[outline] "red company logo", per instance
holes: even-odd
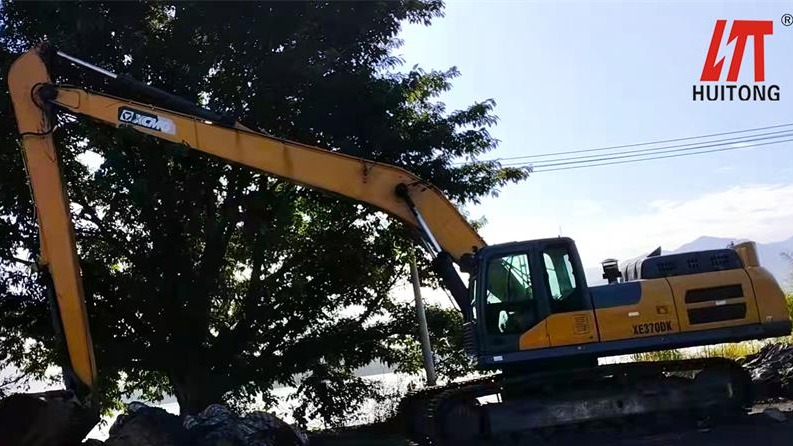
[[[726,82],[737,82],[746,51],[747,43],[751,39],[753,43],[754,69],[754,85],[743,84],[693,85],[693,101],[763,101],[767,100],[774,101],[779,101],[779,86],[761,84],[765,79],[765,36],[773,35],[773,21],[734,20],[725,46],[734,42],[734,47],[726,77]],[[727,23],[727,20],[717,20],[710,43],[700,78],[700,82],[720,82],[726,57],[718,58]]]

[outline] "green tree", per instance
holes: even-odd
[[[193,413],[216,401],[245,403],[261,392],[267,402],[274,383],[295,384],[294,376],[302,376],[299,389],[306,402],[298,413],[337,424],[359,400],[377,391],[352,372],[376,359],[414,371],[419,363],[401,348],[413,336],[411,309],[388,298],[396,279],[407,276],[405,264],[409,231],[367,207],[343,198],[329,196],[137,134],[62,116],[54,135],[61,152],[67,191],[71,198],[104,406],[114,408],[122,394],[137,393],[152,399],[175,393],[183,413]],[[428,24],[442,13],[443,3],[433,0],[369,2],[119,3],[5,3],[0,18],[4,26],[0,40],[3,77],[14,57],[41,39],[48,39],[61,49],[239,118],[248,125],[279,136],[405,167],[434,183],[461,208],[528,176],[525,170],[502,168],[498,163],[454,164],[454,160],[474,158],[493,149],[498,143],[487,131],[496,121],[493,100],[480,101],[463,110],[447,111],[437,96],[450,89],[456,70],[426,72],[418,68],[397,73],[400,24],[405,21]],[[37,232],[8,93],[0,96],[0,160],[5,168],[0,190],[0,251],[1,255],[0,352],[8,362],[38,376],[54,362],[53,335],[40,278],[16,258],[29,262],[37,249]],[[92,73],[58,62],[58,79],[120,94],[130,95]],[[446,351],[460,346],[453,313],[432,312],[434,337],[446,339]],[[461,373],[459,364],[443,370]]]

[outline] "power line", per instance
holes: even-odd
[[[731,141],[731,145],[744,142],[750,142],[765,139],[774,139],[769,135],[779,135],[775,137],[782,137],[793,136],[793,129],[728,138],[684,144],[632,150],[602,154],[586,155],[571,157],[566,157],[540,161],[540,163],[547,163],[572,160],[598,161],[598,159],[587,159],[597,157],[607,157],[630,154],[640,154],[625,157],[641,156],[646,154],[665,153],[678,151],[693,150],[701,148],[713,147],[705,144],[720,143]],[[511,163],[505,163],[501,166],[521,166],[529,164],[528,162],[515,162]],[[767,138],[754,138],[762,136],[770,136]]]
[[[524,163],[520,165],[525,166],[531,166],[537,168],[562,166],[567,165],[581,164],[593,162],[606,161],[617,159],[634,158],[653,155],[692,151],[702,149],[724,146],[729,146],[751,142],[768,140],[772,140],[780,138],[793,137],[793,130],[781,135],[761,137],[757,138],[745,138],[738,141],[734,141],[726,144],[722,142],[710,144],[701,144],[695,147],[678,148],[670,147],[664,148],[669,150],[665,150],[648,153],[623,154],[619,153],[606,155],[600,158],[594,158],[582,160],[572,161],[550,160],[550,162],[535,165]]]
[[[472,161],[474,163],[480,163],[507,160],[512,160],[536,158],[581,153],[586,153],[627,148],[637,147],[667,143],[684,141],[736,134],[753,132],[793,126],[793,123],[775,125],[727,132],[714,133],[703,135],[670,139],[645,142],[588,149],[581,149],[565,151],[541,153],[541,154],[508,157],[502,157],[493,159]],[[460,162],[455,162],[455,164],[466,164],[471,162],[462,161]]]
[[[631,163],[645,161],[694,155],[717,152],[755,148],[763,146],[778,144],[793,141],[793,138],[774,141],[772,141],[735,147],[728,147],[697,152],[691,152],[660,156],[655,156],[639,159],[615,161],[593,164],[558,167],[549,169],[541,169],[533,172],[538,173],[558,171],[611,165]]]

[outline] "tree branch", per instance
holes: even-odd
[[[239,215],[239,207],[242,197],[240,174],[234,169],[234,173],[230,178],[228,184],[228,195],[218,211],[215,201],[216,196],[213,190],[207,190],[205,196],[205,208],[207,221],[205,225],[204,246],[199,269],[199,280],[203,282],[202,292],[208,296],[213,290],[212,285],[220,274],[219,267],[226,254],[232,231],[231,224],[235,223]]]
[[[81,216],[97,227],[102,234],[105,241],[114,246],[125,254],[131,261],[135,261],[137,257],[129,245],[123,241],[123,237],[120,237],[108,228],[106,224],[96,213],[94,208],[88,204],[84,191],[78,184],[74,184],[73,187],[78,195],[74,200],[82,209]]]
[[[246,344],[246,339],[249,337],[251,328],[255,322],[255,308],[259,302],[258,297],[262,289],[262,276],[265,257],[266,253],[265,247],[266,237],[259,232],[255,232],[252,247],[252,265],[251,276],[242,303],[241,316],[234,328],[223,333],[219,338],[218,346],[223,346],[224,350],[229,343],[240,346]],[[284,265],[282,266],[277,273],[283,269]],[[237,349],[244,352],[244,349]]]

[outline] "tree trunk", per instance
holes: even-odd
[[[171,373],[170,378],[171,383],[180,408],[180,415],[193,415],[202,411],[210,405],[214,403],[222,404],[222,397],[225,392],[218,383],[217,380],[211,379],[205,371],[199,370],[193,367],[189,367],[185,370]]]

